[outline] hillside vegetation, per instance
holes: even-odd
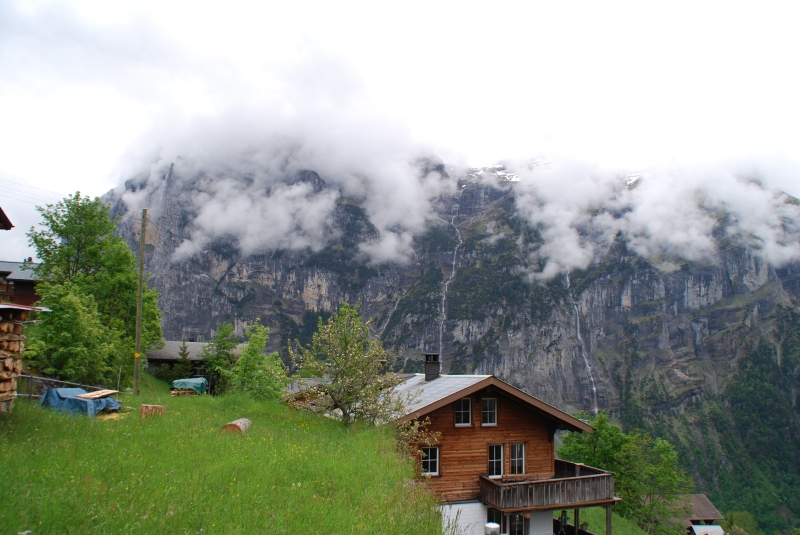
[[[413,482],[413,468],[398,457],[389,430],[356,426],[346,429],[339,423],[304,412],[296,412],[279,403],[252,401],[244,396],[170,398],[166,384],[144,374],[141,397],[122,396],[122,404],[138,407],[139,402],[165,404],[165,416],[140,419],[136,410],[115,419],[76,417],[19,403],[11,415],[0,417],[0,480],[4,482],[3,506],[0,510],[1,533],[130,533],[225,533],[364,533],[441,533],[441,522],[434,497],[420,484]],[[254,422],[245,436],[218,436],[221,425],[245,416]]]

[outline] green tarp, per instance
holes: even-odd
[[[191,378],[177,379],[171,383],[170,389],[190,389],[194,390],[200,394],[206,393],[208,389],[208,381],[204,378]]]

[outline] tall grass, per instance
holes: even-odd
[[[371,428],[344,429],[340,424],[302,412],[293,412],[280,403],[255,403],[244,397],[170,398],[165,384],[145,375],[141,397],[122,396],[122,404],[156,403],[166,405],[165,416],[139,420],[138,410],[118,419],[103,420],[60,413],[19,402],[11,415],[0,417],[0,478],[3,488],[0,504],[0,532],[14,534],[30,529],[32,535],[43,533],[156,533],[253,534],[257,533],[330,534],[360,533],[403,534],[441,533],[441,520],[433,496],[421,485],[413,482],[411,468],[396,456],[391,435],[386,430]],[[254,422],[248,433],[240,436],[218,436],[220,426],[243,416]]]

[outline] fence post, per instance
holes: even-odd
[[[28,389],[27,387],[28,393],[28,402],[30,405],[32,398],[32,389],[33,377],[32,375],[28,375]]]

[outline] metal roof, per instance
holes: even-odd
[[[5,278],[11,281],[17,280],[36,281],[34,268],[39,265],[38,263],[22,262],[0,261],[0,272],[5,272],[9,273]],[[22,269],[24,265],[26,269]]]
[[[691,529],[695,535],[724,535],[724,531],[722,527],[718,525],[691,525]]]
[[[31,306],[0,302],[0,309],[11,309],[31,311],[38,311],[51,312],[52,310],[48,308],[44,307]]]
[[[464,397],[491,386],[499,390],[550,419],[558,422],[558,428],[593,433],[593,427],[534,397],[491,375],[441,375],[430,381],[425,381],[424,374],[415,374],[396,387],[396,391],[401,394],[408,393],[415,397],[401,421],[419,418],[435,410]]]
[[[176,360],[180,358],[179,352],[183,343],[182,341],[164,341],[164,348],[145,352],[146,358],[156,360]],[[201,352],[204,346],[208,345],[211,342],[185,342],[189,351],[189,360],[202,360]],[[234,350],[234,354],[238,355],[246,344],[239,344]]]

